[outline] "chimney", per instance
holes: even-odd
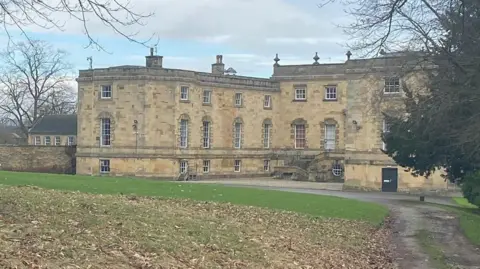
[[[163,56],[154,55],[154,48],[150,48],[150,55],[145,57],[146,59],[146,67],[151,68],[162,68],[163,62]]]
[[[212,74],[224,75],[225,70],[225,66],[223,63],[223,56],[221,55],[217,55],[216,58],[216,63],[212,64]]]

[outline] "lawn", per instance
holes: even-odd
[[[0,194],[0,268],[88,268],[92,269],[153,268],[363,268],[394,268],[388,244],[391,234],[387,227],[376,225],[385,212],[382,207],[344,199],[280,192],[201,185],[171,183],[140,180],[6,173],[1,172]],[[373,210],[362,214],[352,212],[356,210]],[[296,211],[300,213],[269,209],[264,207]],[[36,185],[43,188],[32,186],[5,186],[7,185]],[[224,203],[231,200],[237,204]],[[218,202],[202,201],[212,199]],[[325,215],[344,218],[330,218]],[[247,206],[256,204],[262,207]],[[73,192],[64,190],[81,190]]]
[[[445,207],[454,212],[459,216],[460,222],[460,226],[466,237],[473,243],[480,246],[480,231],[479,227],[480,219],[480,210],[476,206],[471,204],[464,198],[454,198],[455,202],[462,207]]]
[[[375,224],[382,224],[388,213],[388,208],[374,203],[361,202],[354,200],[329,196],[325,196],[248,188],[231,187],[219,185],[195,184],[179,182],[170,182],[140,179],[84,176],[13,172],[0,171],[0,185],[23,185],[36,186],[49,189],[68,190],[97,194],[116,194],[178,198],[187,198],[195,200],[225,202],[234,204],[264,207],[272,209],[284,210],[307,214],[315,216],[339,218],[365,221]]]

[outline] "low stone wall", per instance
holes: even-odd
[[[0,145],[0,170],[13,171],[39,172],[52,173],[62,173],[75,174],[75,147],[67,146],[46,146],[24,145]]]

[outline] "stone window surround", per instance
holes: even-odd
[[[210,172],[211,162],[210,160],[203,160],[202,163],[202,169],[203,173],[208,173]]]
[[[320,122],[321,136],[321,144],[320,146],[321,150],[325,150],[326,138],[326,125],[335,125],[335,134],[336,132],[335,139],[335,149],[337,149],[339,148],[340,128],[338,121],[333,118],[325,118],[324,121]]]
[[[338,101],[339,97],[338,86],[337,84],[328,84],[324,86],[324,97],[323,101],[330,102],[334,101]],[[335,95],[335,98],[328,98],[329,93],[330,95]],[[330,90],[328,89],[334,89],[334,94],[328,91]]]
[[[263,106],[264,110],[265,109],[271,110],[272,108],[272,99],[273,101],[272,95],[268,94],[266,95],[264,95]],[[267,102],[266,102],[268,97],[268,106],[266,106]]]
[[[387,76],[383,77],[383,89],[382,93],[385,95],[396,95],[401,94],[402,90],[402,81],[399,76],[394,75],[392,76]],[[389,90],[387,92],[387,88],[398,88],[398,92],[397,90],[393,91]],[[398,80],[398,85],[399,86],[395,85]]]
[[[190,117],[186,114],[184,113],[183,115],[182,113],[178,119],[178,126],[177,130],[178,134],[177,135],[177,144],[179,148],[183,149],[187,149],[189,146],[190,139],[191,134],[190,129]],[[181,124],[182,120],[186,120],[187,124],[187,129],[186,146],[184,147],[181,146]]]
[[[238,173],[241,172],[242,161],[239,159],[235,159],[234,162],[234,172]]]
[[[262,146],[264,149],[268,149],[271,148],[272,142],[272,134],[273,126],[272,121],[269,117],[262,122],[262,126],[261,131],[262,129],[261,136]],[[269,126],[269,135],[268,139],[269,139],[268,147],[265,147],[265,125],[268,124]]]
[[[102,100],[111,100],[113,97],[113,84],[111,83],[100,84],[99,95],[99,99]]]
[[[111,172],[111,164],[109,159],[100,159],[99,162],[99,169],[101,174],[107,174]]]
[[[309,126],[306,120],[302,118],[298,118],[294,120],[293,120],[291,124],[291,134],[292,148],[301,150],[306,149],[308,149],[308,130]],[[296,145],[296,138],[295,133],[296,129],[296,125],[304,125],[305,127],[305,146],[301,148],[297,148]]]
[[[243,147],[244,143],[244,123],[242,118],[240,117],[238,117],[234,119],[232,127],[233,149],[240,149]],[[240,131],[240,147],[236,147],[236,128],[235,128],[237,123],[239,123],[241,124]]]
[[[180,174],[184,174],[188,172],[188,170],[189,164],[187,160],[182,159],[181,161],[180,159],[179,166],[179,172]]]
[[[212,94],[214,92],[210,89],[203,89],[202,94],[202,105],[209,106],[212,104]],[[208,93],[208,98],[209,98],[208,102],[205,102],[206,93]]]
[[[263,171],[265,172],[269,172],[270,170],[270,159],[266,159],[264,160]]]
[[[211,117],[209,116],[206,116],[202,117],[202,124],[200,129],[201,135],[201,144],[202,148],[206,149],[210,149],[212,148],[213,140],[212,132],[213,126],[213,121]],[[209,136],[208,147],[204,147],[204,138],[205,140],[204,133],[204,122],[209,122]]]
[[[244,106],[244,102],[243,93],[241,92],[236,92],[235,91],[233,100],[234,104],[234,107],[242,107]],[[237,104],[237,96],[239,96],[240,104]]]
[[[306,102],[308,98],[308,94],[307,85],[305,84],[295,84],[293,87],[293,102]],[[298,98],[297,91],[304,91],[304,98]]]
[[[114,137],[115,125],[115,120],[112,114],[108,113],[110,112],[103,111],[98,114],[95,129],[97,134],[99,134],[98,139],[98,140],[100,147],[110,147],[113,145],[115,136]],[[110,145],[102,145],[102,133],[101,135],[102,130],[101,121],[104,118],[109,118],[110,120]]]
[[[180,101],[183,102],[189,102],[190,100],[190,87],[187,85],[180,85],[180,95],[179,93]],[[182,98],[182,91],[185,90],[186,90],[186,97],[184,98]]]

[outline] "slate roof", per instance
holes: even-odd
[[[41,118],[33,125],[29,131],[30,134],[39,134],[62,135],[77,135],[77,114],[71,115],[46,115]]]

